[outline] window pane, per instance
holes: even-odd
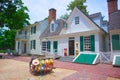
[[[79,17],[75,17],[75,24],[79,24]]]
[[[87,51],[91,51],[91,45],[90,40],[90,36],[86,36],[85,38],[84,36],[84,50]]]
[[[51,28],[52,26],[52,31],[54,31],[54,24],[50,24],[52,25]]]
[[[31,33],[32,35],[32,31],[33,31],[31,26]]]
[[[47,46],[47,42],[42,42],[42,51],[46,51]]]
[[[34,28],[34,33],[36,33],[36,25]]]

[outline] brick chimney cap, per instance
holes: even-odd
[[[107,0],[107,2],[114,1],[119,1],[117,0]]]
[[[50,9],[49,10],[49,11],[53,10],[56,11],[56,9],[52,8]]]

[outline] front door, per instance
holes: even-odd
[[[74,55],[74,38],[69,38],[69,55]]]
[[[26,42],[24,45],[24,53],[26,53]]]

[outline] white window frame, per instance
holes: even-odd
[[[79,24],[79,16],[76,16],[75,19],[75,24]]]
[[[50,27],[50,31],[53,32],[55,31],[55,24],[53,23],[51,23]]]
[[[47,51],[47,41],[43,41],[42,44],[42,51]],[[43,44],[44,42],[44,46]]]
[[[84,47],[84,51],[91,51],[91,40],[90,36],[84,36],[84,41],[83,39],[84,43],[83,45]]]

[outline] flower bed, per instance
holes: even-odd
[[[32,58],[30,62],[30,72],[34,75],[40,74],[41,75],[51,72],[53,68],[53,64],[54,62],[52,58],[33,58],[35,59]]]

